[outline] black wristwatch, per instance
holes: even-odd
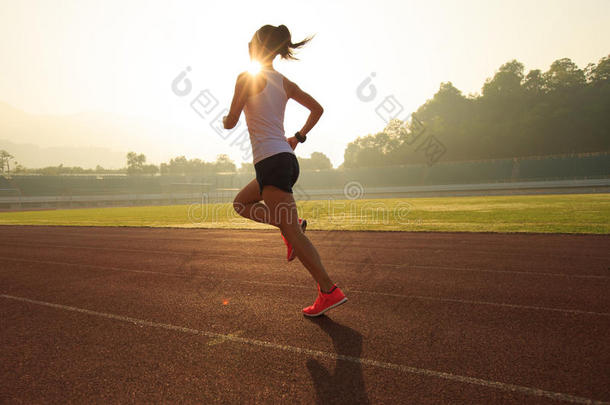
[[[301,135],[300,131],[297,131],[294,136],[295,136],[296,139],[301,143],[305,142],[307,138],[306,137],[305,135]]]

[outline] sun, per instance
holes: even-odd
[[[261,64],[257,61],[251,61],[251,62],[248,68],[248,72],[252,75],[255,75],[259,73],[261,69]]]

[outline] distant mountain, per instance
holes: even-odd
[[[145,119],[126,117],[113,114],[89,112],[70,115],[39,115],[26,113],[5,103],[0,103],[0,149],[5,149],[15,156],[15,160],[24,166],[33,168],[52,165],[79,166],[86,168],[93,168],[98,164],[106,168],[117,168],[125,166],[127,151],[133,151],[146,154],[148,163],[158,163],[166,161],[175,156],[184,155],[185,145],[191,146],[190,150],[206,151],[205,138],[201,133],[153,123]]]
[[[50,166],[55,166],[62,164],[65,166],[79,166],[85,168],[94,168],[99,164],[105,168],[114,169],[126,166],[126,152],[120,152],[106,148],[92,147],[40,147],[36,145],[27,143],[16,143],[6,140],[0,139],[0,148],[8,151],[15,157],[15,161],[24,166],[30,168],[36,168]]]

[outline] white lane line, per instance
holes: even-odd
[[[85,314],[145,326],[204,336],[217,340],[228,341],[254,346],[266,347],[272,349],[330,359],[347,361],[363,365],[407,373],[439,378],[447,380],[510,392],[514,392],[532,396],[543,397],[566,402],[582,404],[610,404],[610,403],[572,395],[529,387],[472,377],[392,363],[322,351],[287,345],[277,344],[272,342],[236,336],[235,334],[222,334],[194,329],[175,325],[150,321],[119,315],[91,310],[4,294],[0,294],[2,298]]]
[[[413,268],[420,268],[434,270],[443,270],[467,272],[497,273],[502,274],[512,274],[528,276],[538,276],[559,277],[583,279],[606,280],[610,281],[610,276],[587,274],[575,274],[544,272],[532,272],[513,270],[496,270],[473,268],[442,266],[428,265],[384,263],[366,263],[367,266],[389,267],[406,269]],[[177,256],[193,256],[193,252],[183,252],[168,250],[155,250],[120,248],[116,248],[96,246],[61,245],[43,244],[37,243],[35,246],[66,249],[83,249],[153,254],[169,254]],[[234,255],[227,253],[216,253],[201,251],[196,253],[195,257],[208,257],[221,258],[244,259],[244,255]],[[356,261],[328,259],[324,259],[325,263],[342,264],[358,266],[362,266],[364,263]],[[26,245],[11,243],[0,243],[0,245],[32,248],[32,245]],[[270,256],[258,255],[257,259],[276,260],[276,256]]]
[[[570,309],[515,304],[451,298],[389,293],[374,291],[343,288],[346,293],[353,293],[384,296],[429,301],[447,302],[474,305],[483,305],[525,310],[548,311],[581,315],[588,315],[610,317],[610,313]],[[41,264],[61,265],[77,267],[81,267],[122,272],[152,274],[180,278],[197,279],[269,286],[305,289],[310,289],[310,286],[306,286],[287,283],[279,283],[251,280],[245,280],[195,275],[191,274],[187,275],[149,270],[143,270],[129,269],[106,266],[50,261],[44,261],[32,259],[0,257],[1,260],[8,260]]]

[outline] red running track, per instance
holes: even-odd
[[[330,273],[350,298],[348,303],[313,321],[302,316],[300,310],[315,298],[315,285],[298,261],[286,264],[283,244],[278,232],[226,230],[1,226],[0,231],[0,403],[334,403],[494,404],[589,403],[610,401],[610,240],[609,236],[447,233],[309,232]]]

